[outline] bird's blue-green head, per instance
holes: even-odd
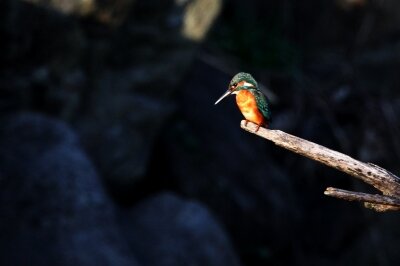
[[[257,89],[257,83],[253,77],[249,74],[248,73],[240,72],[234,76],[230,82],[228,89],[215,103],[216,104],[217,104],[223,99],[228,96],[232,94],[237,94],[240,90],[253,89]]]

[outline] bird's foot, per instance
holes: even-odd
[[[245,122],[244,126],[245,125],[246,128],[249,121],[246,119]]]
[[[258,131],[261,126],[262,125],[257,125],[257,127],[255,131],[255,132],[259,132]]]

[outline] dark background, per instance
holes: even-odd
[[[376,213],[357,204],[324,197],[323,192],[327,186],[366,192],[376,192],[353,178],[287,151],[240,129],[241,116],[232,96],[214,107],[215,100],[225,91],[232,76],[240,71],[252,73],[271,102],[273,118],[271,126],[399,173],[400,145],[400,92],[400,3],[396,0],[277,1],[201,0],[74,0],[68,1],[25,0],[2,0],[0,7],[0,265],[358,265],[399,265],[400,217],[398,213]]]

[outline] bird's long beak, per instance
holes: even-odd
[[[228,89],[215,103],[215,106],[217,104],[226,97],[229,96],[232,92],[232,91]]]

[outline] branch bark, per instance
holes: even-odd
[[[249,122],[246,124],[244,119],[241,123],[241,127],[245,130],[273,142],[279,146],[343,172],[361,180],[379,190],[384,195],[376,194],[369,194],[349,191],[332,188],[327,188],[324,194],[329,196],[352,201],[359,201],[364,202],[364,206],[381,212],[391,210],[400,210],[400,178],[385,169],[371,163],[365,163],[357,160],[349,156],[330,149],[323,146],[303,139],[279,130],[272,130],[260,127],[256,133],[257,124]]]

